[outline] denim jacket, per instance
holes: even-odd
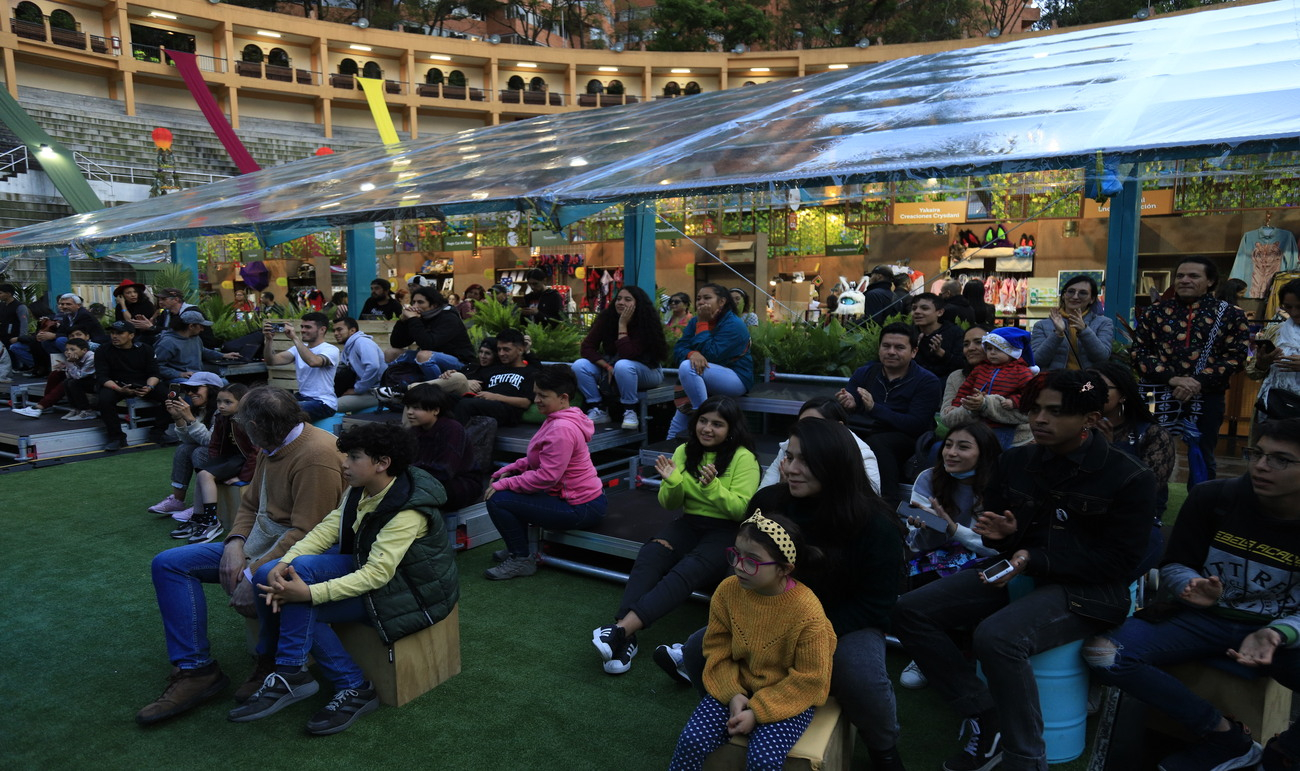
[[[1064,586],[1072,613],[1118,625],[1127,615],[1130,603],[1128,586],[1135,578],[1149,539],[1156,484],[1153,473],[1130,455],[1112,448],[1093,431],[1081,447],[1067,455],[1059,456],[1037,445],[1014,447],[1003,453],[985,494],[986,509],[998,512],[1009,510],[1015,515],[1018,530],[1006,539],[983,539],[1005,558],[1021,548],[1030,554],[1024,573],[1042,584],[1059,584]]]

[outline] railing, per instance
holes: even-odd
[[[131,42],[131,56],[138,61],[157,63],[164,63],[170,66],[175,66],[174,62],[164,52],[160,47]],[[228,71],[227,59],[195,54],[200,71],[206,72],[223,73]]]
[[[120,164],[100,163],[79,152],[73,152],[74,160],[85,176],[89,179],[102,182],[147,185],[152,185],[156,176],[156,169],[137,167]],[[183,188],[196,186],[229,178],[231,175],[216,174],[174,169],[174,176],[178,184]]]
[[[7,151],[0,153],[0,179],[4,179],[24,173],[30,169],[29,154],[26,145],[18,145]]]
[[[10,22],[11,31],[20,38],[42,42],[50,42],[57,45],[103,54],[120,55],[120,42],[118,38],[113,38],[91,35],[78,31],[49,26],[48,20],[38,23],[11,17]]]

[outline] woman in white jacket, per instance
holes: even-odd
[[[848,418],[846,411],[833,396],[824,396],[811,399],[805,402],[798,411],[798,419],[825,419],[845,424]],[[880,487],[880,477],[878,464],[873,451],[865,442],[850,432],[858,446],[866,473],[874,491],[879,495]],[[774,461],[766,470],[759,484],[759,489],[781,482],[780,469],[789,441],[780,442],[778,453]]]

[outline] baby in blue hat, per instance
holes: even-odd
[[[958,390],[951,405],[964,407],[973,414],[979,415],[983,410],[985,400],[994,397],[1002,398],[1009,407],[1019,409],[1022,396],[1040,370],[1034,365],[1029,332],[1018,328],[1006,327],[987,333],[982,339],[986,360],[975,366]],[[1004,447],[1009,446],[1014,427],[985,418],[985,422],[994,429]]]

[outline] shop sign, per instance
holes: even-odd
[[[1172,214],[1174,207],[1174,191],[1170,189],[1161,189],[1143,191],[1140,212],[1140,216],[1152,216]],[[1099,204],[1095,201],[1090,199],[1084,199],[1083,218],[1109,218],[1112,198],[1104,204]]]
[[[863,254],[863,246],[858,244],[827,244],[825,248],[825,256],[851,256]]]
[[[565,233],[561,232],[546,230],[533,230],[531,233],[531,245],[535,247],[545,247],[566,246],[569,244],[569,240]]]
[[[684,238],[682,234],[685,229],[684,222],[678,221],[679,222],[664,221],[656,218],[655,223],[655,236],[656,240],[667,240],[679,238]]]
[[[476,248],[474,237],[472,235],[456,234],[449,234],[444,237],[443,247],[444,251],[471,251]]]
[[[961,223],[965,222],[968,205],[966,201],[941,201],[943,202],[895,203],[892,208],[891,224]]]

